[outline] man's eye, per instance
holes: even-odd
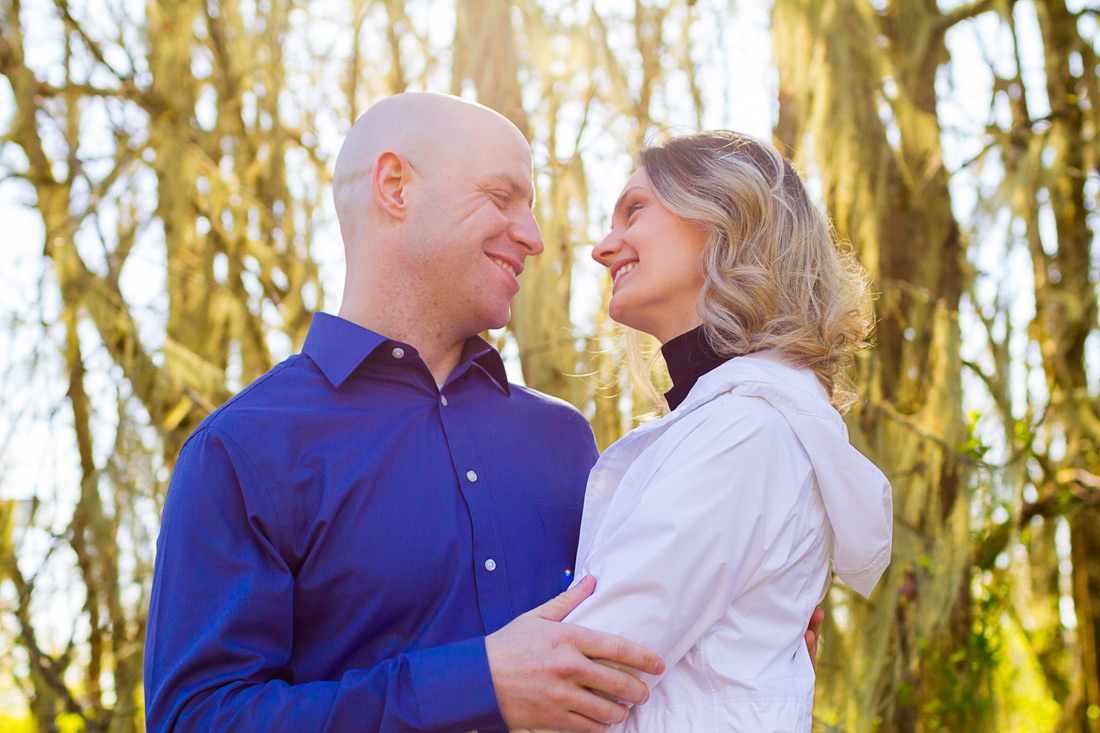
[[[494,201],[498,206],[505,207],[509,204],[510,198],[508,194],[504,192],[496,191],[491,194]]]

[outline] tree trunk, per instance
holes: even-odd
[[[982,712],[959,704],[930,717],[931,702],[957,699],[973,685],[963,686],[964,666],[948,660],[954,650],[965,648],[969,634],[969,487],[965,462],[957,447],[966,443],[966,428],[962,412],[957,311],[962,285],[961,244],[942,162],[936,113],[935,74],[947,58],[942,17],[933,2],[895,2],[879,13],[861,0],[776,0],[773,24],[780,66],[780,133],[794,137],[778,141],[820,172],[824,197],[842,239],[850,240],[880,290],[875,348],[861,361],[858,379],[869,401],[849,418],[852,440],[887,473],[894,488],[895,522],[893,562],[869,603],[835,592],[828,637],[839,636],[841,649],[830,645],[819,681],[819,712],[854,730],[919,731],[940,725],[967,731]],[[883,82],[892,76],[896,89],[888,96]]]
[[[1089,81],[1072,70],[1072,59],[1092,49],[1079,35],[1076,15],[1068,10],[1064,0],[1047,0],[1035,3],[1045,51],[1046,90],[1052,117],[1045,144],[1054,154],[1050,176],[1036,181],[1036,188],[1049,191],[1049,205],[1055,224],[1056,242],[1043,237],[1037,215],[1030,223],[1033,262],[1036,281],[1036,326],[1050,401],[1048,434],[1055,442],[1059,433],[1065,440],[1064,456],[1049,456],[1046,493],[1064,497],[1069,510],[1066,516],[1071,528],[1072,593],[1077,623],[1076,635],[1081,673],[1070,695],[1077,704],[1068,712],[1081,732],[1100,733],[1100,563],[1100,476],[1100,403],[1090,394],[1087,367],[1087,339],[1096,333],[1098,312],[1093,245],[1096,233],[1086,201],[1085,186],[1089,171],[1096,172],[1098,153],[1096,129],[1088,130],[1082,100],[1089,100]],[[1084,69],[1095,95],[1096,64]],[[1094,97],[1089,102],[1094,108],[1100,100]]]

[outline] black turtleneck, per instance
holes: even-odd
[[[698,378],[732,358],[719,355],[710,345],[705,337],[704,326],[700,326],[676,337],[665,343],[661,348],[673,386],[664,396],[671,410],[675,409],[681,404],[695,384]]]

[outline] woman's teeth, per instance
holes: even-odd
[[[631,262],[617,270],[613,282],[613,284],[619,280],[622,276],[631,271],[632,271],[637,263],[635,262]]]

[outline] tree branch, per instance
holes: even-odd
[[[98,63],[108,70],[121,82],[132,79],[132,69],[130,74],[121,74],[107,61],[99,43],[91,39],[84,29],[82,24],[75,19],[70,11],[67,0],[55,0],[54,4],[60,16],[78,35],[88,51]]]
[[[959,23],[995,9],[1003,0],[975,0],[967,4],[962,5],[942,15],[941,19],[936,28],[937,33],[944,33],[952,27]]]
[[[11,534],[13,519],[12,515],[16,502],[3,500],[0,504],[0,578],[7,577],[14,583],[18,597],[16,607],[11,611],[19,625],[18,640],[27,652],[31,665],[50,689],[57,693],[68,712],[78,715],[87,725],[91,722],[85,715],[83,709],[62,679],[64,671],[71,660],[71,654],[74,648],[71,643],[60,658],[56,659],[42,650],[38,642],[30,617],[30,599],[34,586],[34,581],[25,578],[16,561]]]

